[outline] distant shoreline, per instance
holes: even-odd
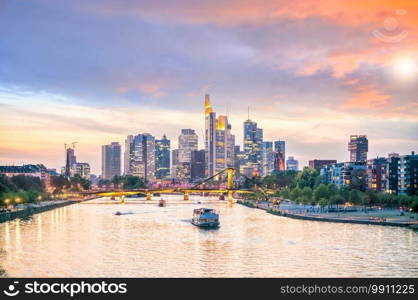
[[[363,220],[358,220],[346,218],[340,218],[320,217],[290,213],[286,211],[272,207],[266,207],[265,205],[261,204],[254,203],[250,201],[242,201],[240,200],[236,203],[252,208],[256,208],[261,209],[271,214],[295,219],[313,221],[343,223],[359,224],[368,225],[392,226],[416,229],[418,229],[418,222],[397,222],[385,221]]]
[[[5,223],[3,222],[11,221],[18,218],[21,219],[27,218],[33,215],[58,208],[74,204],[93,199],[92,197],[88,199],[76,200],[67,200],[55,201],[49,204],[37,206],[28,206],[22,209],[14,211],[8,212],[4,212],[0,213],[0,223]]]

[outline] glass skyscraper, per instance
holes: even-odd
[[[155,141],[155,175],[156,179],[165,179],[170,177],[170,140],[166,138],[168,137],[164,134],[162,139],[158,140]]]
[[[115,176],[121,176],[121,145],[117,142],[112,142],[111,144],[102,146],[102,179],[111,179]]]

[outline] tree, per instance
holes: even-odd
[[[65,188],[69,188],[71,185],[70,181],[68,181],[68,179],[61,175],[57,176],[51,176],[51,185],[56,188],[56,189],[61,190]]]
[[[98,186],[101,187],[106,186],[104,187],[109,188],[110,184],[111,186],[111,181],[107,179],[100,179],[98,183]]]
[[[359,193],[360,192],[354,189],[350,191],[349,198],[349,202],[353,204],[359,204],[361,200]]]
[[[306,167],[297,175],[296,180],[296,185],[302,189],[305,187],[309,187],[312,189],[315,187],[316,179],[319,175],[318,170]]]
[[[330,197],[330,204],[336,204],[338,208],[338,205],[343,204],[345,200],[342,196],[338,194],[335,194]]]
[[[318,202],[318,204],[321,208],[322,211],[324,207],[329,205],[329,200],[325,198],[320,198]]]
[[[290,189],[288,188],[283,189],[280,193],[280,196],[285,199],[289,199],[290,197]]]
[[[18,189],[23,190],[30,190],[32,189],[40,192],[44,190],[44,186],[40,178],[38,177],[32,176],[19,175],[11,177],[11,181]]]
[[[147,184],[145,180],[146,179],[141,178],[137,176],[131,175],[126,175],[123,182],[123,188],[126,189],[138,189],[145,188]]]
[[[311,203],[313,199],[312,195],[313,197],[313,192],[311,188],[306,186],[302,189],[302,196],[305,197],[307,202],[310,203]]]
[[[339,189],[339,193],[345,200],[345,202],[351,202],[350,199],[350,189],[348,187],[344,186]]]
[[[363,169],[356,169],[355,171],[354,169],[351,175],[351,180],[349,185],[351,189],[356,189],[363,192],[366,190],[367,186],[367,175],[365,170]]]
[[[328,189],[326,185],[324,184],[320,184],[313,192],[313,197],[315,201],[316,202],[317,202],[322,198],[328,199],[329,197]]]
[[[296,201],[301,195],[302,197],[302,192],[300,188],[298,187],[297,187],[293,189],[290,194],[290,199]]]

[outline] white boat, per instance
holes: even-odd
[[[199,227],[211,228],[215,228],[219,226],[220,225],[219,218],[219,214],[215,209],[205,208],[200,208],[198,209],[194,209],[193,214],[192,224]]]

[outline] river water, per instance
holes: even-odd
[[[404,228],[306,221],[274,216],[263,211],[235,204],[230,207],[227,203],[195,197],[186,202],[175,196],[163,196],[169,201],[167,207],[157,207],[157,200],[146,201],[138,199],[129,199],[127,204],[119,204],[104,198],[61,208],[35,215],[28,220],[16,220],[0,224],[0,276],[23,277],[378,277],[418,277],[418,232]],[[214,230],[204,230],[190,224],[193,208],[210,207],[220,210],[221,228]],[[113,215],[117,211],[133,213],[120,216]]]

